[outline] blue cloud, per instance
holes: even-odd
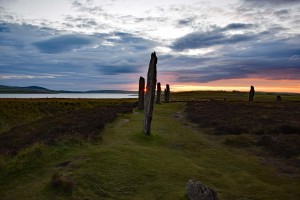
[[[175,50],[182,50],[189,49],[206,48],[212,46],[218,45],[237,44],[235,43],[245,42],[257,39],[259,36],[265,34],[264,32],[257,34],[250,33],[238,34],[230,35],[232,34],[226,34],[227,31],[234,30],[246,30],[255,27],[255,25],[253,24],[235,23],[231,23],[224,27],[220,27],[212,26],[213,28],[212,30],[204,32],[197,31],[197,32],[190,33],[174,41],[174,43],[170,46]]]
[[[148,40],[138,36],[136,36],[132,34],[121,32],[113,32],[112,35],[114,36],[118,36],[119,38],[117,39],[113,38],[109,38],[105,40],[112,42],[117,45],[123,46],[124,47],[126,46],[131,48],[135,50],[143,50],[152,49],[156,44],[154,41]]]
[[[0,32],[6,32],[6,33],[10,32],[10,29],[4,24],[0,24]]]
[[[8,24],[0,24],[0,73],[19,76],[26,75],[34,77],[45,77],[49,74],[55,74],[54,78],[45,80],[41,78],[15,79],[2,79],[2,84],[19,85],[38,85],[51,88],[85,90],[97,87],[105,89],[111,85],[118,84],[137,83],[136,77],[146,73],[150,53],[158,46],[165,46],[142,36],[124,32],[100,33],[92,35],[81,35],[77,34],[65,35],[58,30],[23,24]],[[206,32],[197,31],[175,40],[171,46],[172,50],[170,54],[166,53],[162,55],[158,54],[159,61],[158,65],[159,74],[167,73],[179,75],[176,81],[185,82],[197,82],[202,83],[216,80],[237,78],[258,77],[269,79],[288,79],[299,80],[300,46],[300,35],[288,36],[289,27],[270,27],[267,31],[261,32],[259,23],[248,23],[231,23],[223,27],[211,26],[211,30]],[[192,56],[180,54],[182,50],[215,47],[213,52],[200,56]],[[191,26],[193,18],[182,19],[173,23],[178,26]],[[231,30],[241,30],[246,33],[232,35]],[[285,10],[276,14],[289,15]],[[79,51],[71,51],[75,49],[82,49]]]
[[[123,65],[117,66],[119,65],[102,65],[104,66],[99,65],[95,65],[98,69],[101,74],[106,75],[116,75],[120,74],[137,73],[141,71],[141,70],[139,66]]]
[[[92,39],[87,37],[88,36],[76,35],[62,35],[64,36],[60,36],[42,41],[36,42],[32,44],[37,47],[40,51],[44,53],[53,54],[70,51],[76,49],[84,47],[84,46],[89,45],[93,42]]]
[[[256,39],[259,36],[256,34],[243,34],[227,35],[221,32],[217,31],[211,31],[209,32],[196,32],[188,34],[178,39],[173,43],[171,47],[175,50],[195,49],[200,48],[205,48],[217,45],[236,44],[236,43],[245,42]]]
[[[220,30],[232,30],[247,29],[251,28],[255,25],[251,24],[237,23],[236,23],[230,23],[232,24],[228,24],[227,26]]]
[[[237,57],[251,57],[262,58],[278,60],[279,59],[287,60],[290,56],[300,55],[300,35],[296,35],[293,37],[288,38],[284,39],[275,38],[271,33],[268,37],[268,39],[264,41],[256,41],[249,44],[247,44],[247,48],[243,50],[233,51],[228,51],[224,53],[224,56],[229,56],[234,58]]]
[[[226,79],[251,78],[262,78],[266,79],[279,80],[283,79],[288,80],[299,80],[300,74],[300,35],[284,39],[275,38],[272,32],[265,32],[257,36],[257,41],[253,41],[243,44],[244,48],[240,48],[239,44],[231,44],[225,45],[217,51],[208,56],[204,56],[197,58],[191,58],[187,56],[182,58],[176,58],[172,61],[171,57],[168,61],[174,63],[175,67],[177,62],[180,66],[184,63],[188,63],[183,67],[170,70],[179,75],[176,81],[183,82],[196,82],[200,83]]]

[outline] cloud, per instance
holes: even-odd
[[[212,60],[205,62],[201,65],[195,68],[189,68],[181,70],[176,71],[177,77],[176,81],[181,82],[188,82],[205,83],[218,80],[238,79],[247,78],[261,78],[269,80],[299,80],[300,72],[299,62],[296,56],[289,58],[281,58],[261,57],[257,57],[253,54],[243,58],[237,57],[223,57],[219,59]]]
[[[229,24],[220,30],[226,31],[227,30],[235,30],[248,29],[253,27],[255,25],[251,24],[237,23],[233,23]]]
[[[281,9],[283,10],[276,11],[274,14],[278,16],[287,15],[289,14],[289,10],[285,9]]]
[[[171,47],[175,50],[195,49],[200,48],[205,48],[217,45],[235,44],[236,43],[245,42],[256,39],[260,36],[257,34],[250,33],[240,34],[232,34],[234,35],[224,33],[225,30],[240,29],[247,27],[248,27],[248,25],[236,24],[231,24],[222,29],[218,28],[217,28],[211,31],[203,32],[194,32],[186,35],[178,39],[173,43]]]
[[[187,26],[191,25],[191,24],[194,20],[194,18],[188,18],[184,19],[181,19],[177,21],[178,25],[183,26]]]
[[[140,70],[138,66],[126,65],[119,66],[113,65],[107,65],[103,66],[99,65],[95,65],[99,70],[100,73],[106,75],[112,75],[125,74],[136,73],[140,72]]]
[[[274,5],[289,4],[298,4],[300,3],[299,0],[242,0],[246,3],[255,4],[253,5],[269,4]]]
[[[254,78],[261,78],[269,80],[299,80],[300,72],[300,68],[295,67],[277,68],[268,67],[266,68],[251,68],[251,66],[245,67],[230,67],[210,66],[212,67],[196,70],[186,71],[177,77],[176,81],[181,82],[188,82],[205,83],[213,81],[231,79]]]
[[[1,76],[0,74],[0,79],[55,79],[57,77],[61,77],[61,75],[50,74],[44,75],[34,76],[36,75],[27,75],[21,74],[23,75],[13,74],[2,74]]]
[[[255,39],[260,35],[251,33],[237,34],[229,34],[228,31],[235,30],[247,30],[256,27],[254,24],[236,23],[230,23],[224,27],[212,26],[212,30],[206,31],[199,31],[190,33],[182,37],[175,40],[171,47],[175,50],[195,49],[200,48],[206,48],[212,46],[219,45],[234,44],[236,43],[249,41]]]
[[[238,44],[231,44],[225,45],[218,49],[214,55],[203,56],[199,58],[182,57],[174,60],[174,63],[178,63],[182,66],[169,71],[178,75],[176,81],[181,82],[191,82],[204,83],[219,80],[249,78],[262,78],[272,80],[299,80],[300,74],[299,58],[300,56],[300,35],[283,39],[275,37],[273,31],[263,33],[263,38],[258,37],[257,40],[246,43],[242,46]],[[173,62],[171,57],[169,58],[169,62]],[[188,65],[184,65],[184,63],[189,63]]]
[[[109,38],[108,36],[106,40],[115,44],[115,45],[119,45],[125,47],[129,47],[131,50],[132,48],[135,50],[143,50],[152,49],[155,45],[156,47],[157,43],[151,40],[148,40],[141,37],[136,36],[132,34],[121,32],[114,32],[110,35],[111,37]]]
[[[45,40],[33,43],[33,45],[37,47],[41,52],[51,54],[59,53],[73,50],[82,48],[83,47],[91,44],[93,41],[92,39],[86,36],[80,35],[62,35],[64,36],[60,36]]]
[[[248,48],[244,50],[240,50],[237,52],[229,52],[225,54],[234,57],[254,57],[258,58],[279,59],[283,59],[287,60],[290,56],[300,55],[300,35],[298,35],[284,39],[277,38],[272,35],[274,34],[270,34],[268,39],[265,41],[259,41],[249,44],[248,43]]]
[[[0,32],[6,32],[6,33],[10,32],[10,29],[4,25],[2,24],[0,24]]]
[[[103,33],[98,33],[93,35],[73,34],[66,35],[61,32],[48,28],[49,29],[25,24],[0,24],[0,28],[4,27],[10,30],[10,32],[0,32],[0,73],[3,84],[24,86],[29,85],[38,85],[51,88],[62,89],[74,88],[76,90],[86,89],[97,88],[107,89],[111,85],[124,84],[124,88],[129,83],[131,84],[136,82],[135,76],[146,73],[149,56],[156,43],[150,40],[128,33],[121,32]],[[106,42],[110,42],[110,45],[102,45]],[[54,72],[57,76],[51,76]]]
[[[247,77],[250,71],[247,70],[242,68],[237,67],[217,66],[211,66],[209,67],[201,68],[192,70],[188,70],[180,71],[180,74],[183,74],[177,77],[176,81],[181,82],[189,82],[206,83],[211,81],[227,79],[243,78]]]
[[[94,6],[92,1],[86,0],[88,1],[82,2],[78,0],[74,0],[76,1],[73,1],[72,6],[79,11],[84,12],[86,12],[94,14],[98,14],[102,12],[103,10],[102,6]]]

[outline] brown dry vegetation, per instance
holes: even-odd
[[[209,129],[211,133],[218,135],[225,135],[232,136],[231,138],[227,138],[224,143],[233,146],[241,147],[256,146],[261,147],[275,156],[286,158],[297,158],[300,154],[300,101],[276,102],[260,102],[226,101],[198,101],[196,102],[188,102],[186,111],[189,119],[193,122],[199,124],[200,127]]]
[[[52,101],[43,100],[45,101],[37,100],[33,101],[30,103],[19,100],[15,100],[7,101],[3,100],[1,104],[8,103],[12,106],[16,106],[12,109],[20,108],[15,112],[21,115],[27,115],[24,111],[28,109],[35,114],[30,121],[26,123],[25,116],[21,124],[13,127],[9,130],[0,134],[0,154],[10,155],[15,154],[20,150],[25,148],[37,142],[41,142],[47,144],[52,144],[64,138],[78,137],[83,138],[95,138],[104,127],[104,125],[112,121],[116,118],[118,113],[122,113],[131,112],[136,105],[136,103],[125,102],[101,104],[92,101],[91,105],[80,105],[80,102],[70,102],[63,100]],[[2,121],[9,121],[9,117],[6,118],[2,117]],[[40,113],[37,111],[41,110]]]

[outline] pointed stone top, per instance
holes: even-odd
[[[151,64],[153,61],[156,66],[157,62],[157,59],[156,54],[154,51],[151,55],[151,62],[150,60]]]

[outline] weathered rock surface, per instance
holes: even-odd
[[[143,110],[144,108],[144,99],[145,83],[145,79],[142,77],[140,77],[139,82],[139,94],[138,92],[139,96],[138,103],[138,108],[139,110]]]
[[[199,181],[196,181],[192,179],[187,182],[186,187],[188,198],[191,200],[218,200],[217,193],[213,190],[211,188],[207,187]]]
[[[161,84],[159,81],[157,84],[157,91],[156,100],[156,104],[160,104],[161,102],[160,97],[161,99]]]
[[[251,88],[249,94],[249,101],[253,101],[254,95],[255,93],[254,86],[251,86]]]
[[[151,126],[154,102],[155,98],[155,92],[156,84],[157,78],[156,80],[157,74],[157,68],[156,70],[157,58],[155,53],[154,51],[151,55],[151,59],[149,65],[147,77],[147,85],[145,98],[144,105],[144,114],[143,133],[146,135],[150,135],[151,130]]]

